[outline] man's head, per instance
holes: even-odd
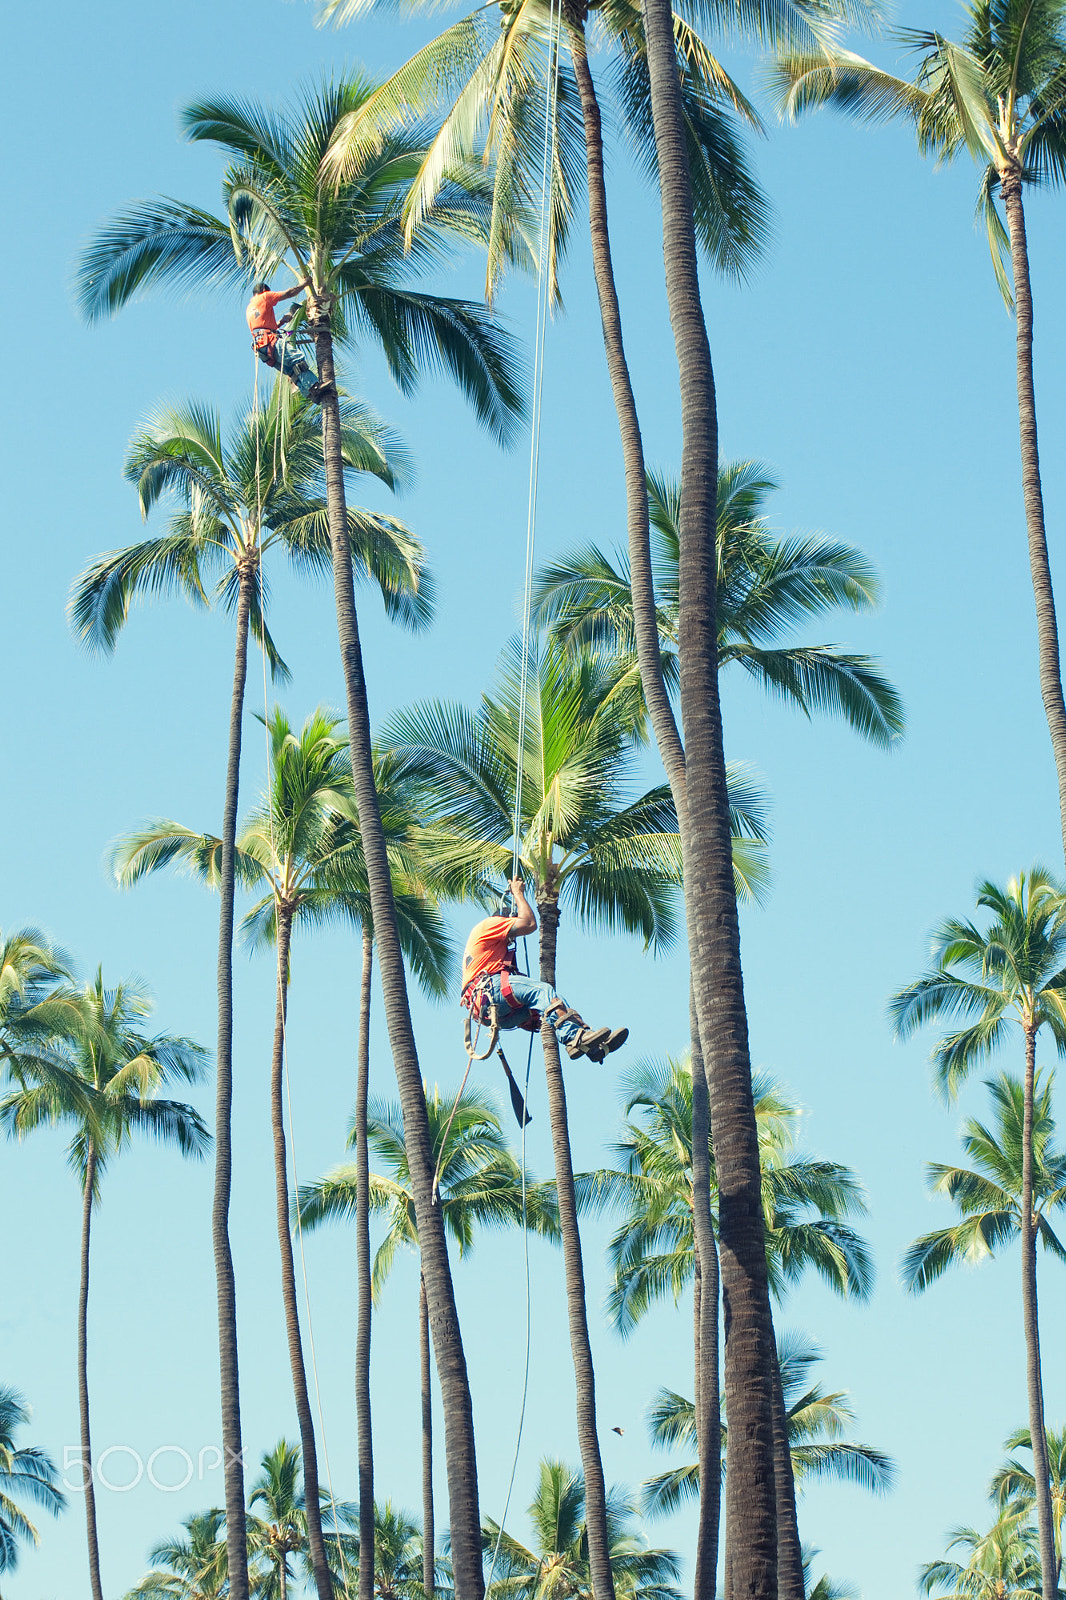
[[[265,282],[260,282],[253,285],[252,290],[253,295],[257,295],[261,293],[270,292],[270,284]]]

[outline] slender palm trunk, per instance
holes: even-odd
[[[235,663],[231,699],[226,784],[221,842],[219,943],[217,968],[218,1026],[216,1065],[215,1162],[212,1222],[218,1321],[222,1433],[229,1593],[231,1600],[248,1600],[249,1592],[234,1270],[228,1227],[232,1174],[232,957],[234,909],[234,865],[244,693],[246,684],[249,614],[258,568],[253,562],[241,566],[238,596]]]
[[[692,1074],[692,1162],[694,1239],[699,1291],[695,1308],[695,1397],[700,1493],[693,1600],[715,1600],[721,1499],[721,1423],[718,1373],[719,1361],[719,1329],[718,1325],[719,1267],[710,1204],[709,1113],[708,1094],[693,1002],[690,995]]]
[[[606,1511],[605,1483],[597,1429],[594,1368],[588,1327],[582,1257],[568,1125],[565,1090],[557,1038],[549,1022],[544,1022],[541,1029],[567,1295],[570,1339],[575,1376],[577,1431],[585,1479],[585,1510],[590,1570],[594,1600],[615,1600]],[[554,988],[559,914],[557,899],[537,899],[540,922],[540,978]]]
[[[1062,837],[1066,855],[1066,713],[1061,676],[1058,631],[1044,521],[1033,370],[1033,308],[1020,167],[1001,174],[1001,190],[1010,238],[1016,317],[1016,365],[1022,477],[1032,587],[1036,606],[1040,687],[1056,765]]]
[[[628,545],[636,643],[643,693],[682,829],[687,805],[684,750],[663,680],[652,571],[646,471],[638,416],[625,352],[611,250],[604,171],[601,115],[586,52],[582,15],[567,16],[571,31],[571,57],[581,104],[585,142],[591,249],[605,351],[621,439],[626,488]],[[697,1379],[712,1349],[714,1378],[703,1403],[697,1397],[697,1435],[702,1421],[708,1442],[700,1444],[700,1514],[693,1600],[714,1600],[720,1511],[719,1398],[717,1376],[718,1328],[718,1260],[710,1220],[709,1162],[704,1160],[698,1172],[694,1164],[694,1221],[708,1263],[713,1257],[713,1293],[709,1282],[701,1285],[695,1351]],[[702,1058],[693,1080],[699,1078],[706,1098]]]
[[[287,1600],[287,1575],[284,1555],[279,1570],[279,1600]]]
[[[302,1445],[305,1510],[310,1558],[319,1600],[333,1600],[333,1590],[322,1532],[316,1444],[301,1339],[291,1233],[283,1086],[287,993],[293,908],[283,903],[277,907],[277,980],[276,1015],[271,1068],[270,1094],[275,1168],[276,1212],[283,1300],[292,1383]]]
[[[386,1019],[403,1114],[406,1145],[444,1418],[452,1554],[457,1600],[483,1600],[484,1586],[472,1404],[440,1209],[432,1201],[434,1165],[425,1100],[412,1026],[390,874],[373,773],[369,713],[357,622],[341,450],[339,407],[335,390],[323,398],[323,447],[339,641],[345,680],[353,780],[367,874]],[[311,294],[309,300],[320,379],[326,385],[336,385],[329,306]]]
[[[370,1378],[372,1301],[369,1214],[369,1165],[367,1131],[370,1053],[369,1048],[373,939],[370,927],[364,924],[362,935],[362,959],[355,1119],[357,1192],[356,1201],[357,1314],[355,1377],[358,1446],[359,1518],[359,1600],[374,1600],[374,1480]]]
[[[420,1274],[419,1321],[420,1377],[421,1383],[423,1539],[423,1585],[426,1595],[432,1600],[435,1584],[435,1536],[433,1480],[432,1403],[428,1304],[424,1275]]]
[[[1054,1600],[1058,1592],[1054,1528],[1050,1488],[1044,1408],[1038,1318],[1035,1235],[1032,1199],[1032,1150],[1036,1028],[1028,1025],[1024,1028],[1026,1053],[1023,1110],[1022,1182],[1020,1226],[1022,1262],[1022,1299],[1030,1437],[1032,1445],[1034,1483],[1042,1577],[1042,1600]]]
[[[679,368],[682,420],[679,653],[687,799],[679,817],[685,861],[685,896],[693,986],[701,1042],[709,1071],[710,1116],[718,1184],[720,1257],[725,1324],[725,1395],[728,1420],[727,1509],[734,1593],[741,1600],[777,1600],[777,1544],[773,1457],[772,1382],[773,1329],[768,1294],[758,1154],[731,850],[717,666],[716,563],[717,415],[713,371],[699,291],[693,209],[669,0],[642,0],[662,206],[667,295]]]
[[[103,1600],[100,1572],[94,1481],[91,1444],[87,1364],[87,1320],[91,1218],[96,1168],[96,1149],[90,1138],[87,1145],[85,1178],[84,1183],[78,1323],[78,1377],[82,1468],[90,1581],[93,1600]]]
[[[681,827],[687,807],[684,750],[663,680],[651,558],[647,484],[640,426],[625,352],[609,234],[600,109],[587,59],[583,25],[571,17],[571,55],[583,116],[592,255],[606,357],[621,438],[626,487],[628,546],[636,644],[643,691],[653,729],[670,785]],[[699,1298],[696,1367],[701,1370],[700,1346],[706,1343],[705,1357],[713,1347],[713,1379],[704,1405],[697,1399],[697,1434],[703,1419],[709,1444],[700,1446],[700,1514],[693,1600],[714,1600],[720,1506],[719,1393],[717,1379],[718,1325],[718,1261],[710,1221],[709,1163],[704,1161],[698,1173],[694,1167],[696,1225],[703,1237],[704,1257],[714,1263],[713,1294],[705,1283]],[[700,1079],[706,1099],[702,1058],[693,1080]]]
[[[621,440],[626,490],[628,540],[637,648],[645,697],[664,761],[669,755],[675,765],[683,759],[673,715],[662,678],[659,634],[656,621],[650,549],[648,497],[641,432],[623,341],[621,319],[611,251],[604,170],[601,113],[588,61],[582,16],[575,9],[568,16],[571,56],[583,116],[592,258],[599,304],[604,345]]]
[[[788,1423],[778,1357],[775,1349],[773,1360],[773,1416],[774,1476],[777,1506],[778,1554],[778,1600],[805,1600],[805,1587],[801,1546],[799,1537],[795,1488],[788,1433]]]

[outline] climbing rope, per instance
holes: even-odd
[[[545,134],[542,160],[540,233],[538,252],[537,308],[533,381],[534,399],[532,416],[522,626],[522,650],[520,675],[513,838],[512,877],[518,877],[520,862],[525,729],[527,718],[534,546],[538,487],[545,336],[551,283],[547,257],[556,150],[555,144],[561,0],[549,0],[548,65],[545,101]],[[491,1600],[491,1587],[514,1487],[522,1443],[528,1398],[531,1350],[531,1295],[526,1168],[526,1129],[529,1119],[527,1111],[533,1044],[531,1032],[527,1057],[521,1124],[521,1215],[525,1285],[525,1349],[521,1405],[512,1466],[485,1588],[487,1600]],[[511,1079],[502,1051],[498,1051]]]
[[[544,361],[544,347],[551,279],[547,261],[552,190],[554,185],[556,108],[557,104],[559,31],[561,22],[561,0],[550,0],[548,49],[549,57],[545,102],[545,134],[542,160],[540,229],[538,251],[537,304],[534,352],[533,394],[522,623],[522,649],[520,675],[513,838],[512,877],[518,877],[521,851],[522,796],[524,769],[524,744],[527,713],[533,567],[539,472],[540,438]]]

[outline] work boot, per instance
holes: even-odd
[[[584,1055],[591,1055],[594,1051],[603,1049],[611,1035],[611,1030],[605,1027],[596,1029],[584,1027],[578,1034],[573,1041],[566,1045],[567,1054],[572,1059],[576,1059]]]
[[[314,402],[320,404],[323,399],[336,392],[333,385],[320,380],[312,385],[307,392],[307,396]]]
[[[602,1064],[606,1056],[621,1047],[627,1040],[629,1033],[628,1027],[612,1031],[607,1040],[598,1048],[586,1052],[589,1058],[597,1064]]]

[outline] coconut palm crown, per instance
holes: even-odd
[[[79,302],[89,320],[112,314],[147,288],[245,290],[255,281],[291,274],[296,282],[310,281],[317,303],[328,305],[333,338],[342,345],[377,342],[401,391],[411,393],[425,365],[449,372],[492,433],[505,438],[522,406],[510,343],[482,305],[421,292],[412,285],[428,270],[445,264],[457,245],[483,238],[486,208],[469,173],[449,172],[435,204],[408,238],[399,213],[400,199],[422,159],[430,130],[410,121],[382,132],[339,188],[323,164],[342,119],[357,113],[376,88],[370,79],[355,75],[304,90],[294,114],[235,99],[204,100],[185,107],[180,120],[188,138],[217,145],[231,159],[223,180],[224,217],[166,197],[134,204],[102,226],[83,253],[78,272]]]
[[[900,696],[871,657],[851,654],[834,645],[803,645],[780,642],[795,625],[833,609],[868,610],[878,602],[881,587],[870,563],[860,551],[842,542],[815,535],[780,538],[773,533],[764,510],[767,497],[779,484],[761,461],[741,460],[720,465],[717,504],[718,603],[717,608],[718,658],[722,669],[734,663],[770,694],[779,695],[809,716],[814,710],[842,716],[854,730],[875,744],[890,745],[903,735],[904,717]],[[617,651],[637,678],[636,646],[628,556],[587,545],[551,561],[536,575],[533,604],[537,619],[571,647],[589,643]],[[654,472],[647,475],[657,619],[664,679],[673,691],[678,686],[678,581],[680,486],[676,479]]]

